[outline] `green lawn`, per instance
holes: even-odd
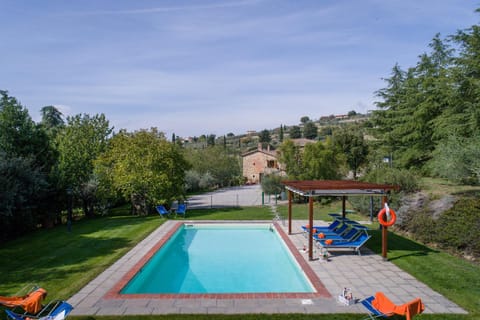
[[[164,222],[157,216],[145,217],[118,216],[107,218],[103,217],[90,220],[84,220],[73,224],[72,232],[68,233],[66,227],[58,227],[47,230],[40,230],[20,239],[4,244],[0,248],[1,271],[0,276],[0,295],[7,295],[16,293],[19,289],[29,284],[39,284],[48,290],[50,299],[69,297],[117,260],[136,244]]]
[[[0,295],[11,295],[28,283],[36,283],[49,290],[49,299],[69,297],[124,254],[132,247],[165,221],[157,215],[146,217],[136,217],[126,216],[104,217],[74,223],[72,232],[68,233],[65,226],[46,230],[40,230],[25,237],[0,246],[1,271],[0,276]],[[469,316],[449,315],[420,315],[414,319],[480,319],[480,267],[444,253],[429,248],[400,236],[389,233],[389,257],[391,261],[417,278],[470,312]],[[269,208],[237,208],[229,209],[188,210],[187,219],[230,220],[268,220],[273,218]],[[363,319],[362,315],[296,315],[178,315],[139,317],[121,317],[127,319],[210,319]],[[375,227],[372,231],[373,238],[368,242],[368,247],[380,253],[380,232]],[[322,208],[315,208],[315,218],[328,217],[327,213],[339,210],[333,206]],[[295,217],[306,219],[307,205],[296,205],[294,209]],[[279,211],[283,214],[287,212],[287,207],[280,207]],[[70,317],[78,319],[95,319],[91,317]],[[118,317],[97,317],[101,319],[118,319]]]

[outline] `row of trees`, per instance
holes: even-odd
[[[386,79],[387,86],[376,93],[380,99],[378,103],[379,110],[374,111],[372,117],[372,134],[377,138],[386,153],[391,153],[396,164],[401,167],[418,170],[424,174],[435,175],[467,183],[480,182],[480,29],[477,25],[442,39],[437,34],[430,44],[430,52],[420,55],[416,65],[403,71],[397,64],[393,67],[391,76]]]
[[[66,210],[69,194],[73,194],[73,206],[81,208],[86,217],[92,217],[102,209],[126,201],[131,202],[133,214],[147,215],[157,203],[169,204],[174,200],[184,200],[186,190],[195,190],[217,186],[237,184],[241,181],[240,162],[222,147],[211,145],[203,149],[184,148],[174,141],[170,142],[155,128],[130,132],[122,130],[115,134],[104,114],[93,115],[81,114],[64,118],[61,112],[53,106],[42,107],[42,120],[36,124],[30,116],[27,109],[5,91],[0,91],[0,228],[5,231],[1,233],[0,240],[9,239],[36,228],[40,225],[47,226],[61,222],[62,214]],[[197,177],[202,183],[193,181],[192,176]]]

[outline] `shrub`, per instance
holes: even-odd
[[[188,170],[185,174],[185,187],[186,191],[192,192],[197,191],[199,190],[200,174],[196,171],[192,170]]]
[[[420,210],[416,211],[410,211],[403,217],[403,221],[402,226],[409,232],[413,234],[414,238],[421,241],[425,243],[429,243],[436,242],[435,234],[438,222],[434,220],[432,215],[428,212],[424,210]]]
[[[472,199],[462,198],[457,202],[453,208],[442,213],[438,220],[435,235],[435,239],[442,247],[455,249],[477,257],[480,256],[480,201],[474,198]]]
[[[386,167],[382,167],[373,170],[366,174],[361,180],[364,181],[373,183],[388,184],[397,186],[401,189],[398,191],[393,191],[388,195],[388,201],[391,208],[400,208],[400,198],[405,193],[410,193],[419,190],[419,180],[414,174],[406,170]],[[365,214],[370,212],[371,201],[370,200],[370,196],[349,197],[349,201],[354,208],[361,213]],[[377,214],[381,207],[381,200],[374,196],[373,209],[374,214]]]
[[[369,172],[364,176],[362,180],[374,183],[389,184],[398,186],[402,192],[409,193],[417,191],[420,189],[419,185],[419,181],[417,176],[410,171],[403,169],[392,168],[386,167],[382,167],[373,170]]]
[[[199,181],[199,186],[201,190],[207,190],[215,186],[215,180],[213,176],[209,172],[205,172],[207,173],[202,174]]]
[[[284,187],[281,182],[283,178],[278,175],[274,174],[272,174],[264,176],[261,183],[262,189],[266,194],[280,194],[284,189]]]

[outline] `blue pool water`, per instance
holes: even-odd
[[[169,240],[144,266],[120,292],[125,294],[197,293],[263,293],[314,292],[314,290],[278,234],[266,224],[258,225],[204,225],[200,224],[194,226],[184,225]]]

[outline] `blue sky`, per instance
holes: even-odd
[[[346,113],[352,110],[363,113],[374,108],[375,91],[384,87],[383,78],[387,78],[396,62],[405,69],[416,64],[418,56],[428,50],[428,44],[437,32],[444,37],[477,23],[479,16],[475,11],[480,1],[450,0],[227,0],[170,1],[122,0],[41,0],[0,0],[0,90],[7,90],[26,107],[35,121],[40,121],[40,109],[47,105],[55,105],[66,115],[104,113],[116,131],[122,128],[132,131],[143,128],[157,127],[169,137],[174,133],[180,136],[219,135],[274,128],[281,124],[295,125],[303,115],[315,119],[325,115]]]

